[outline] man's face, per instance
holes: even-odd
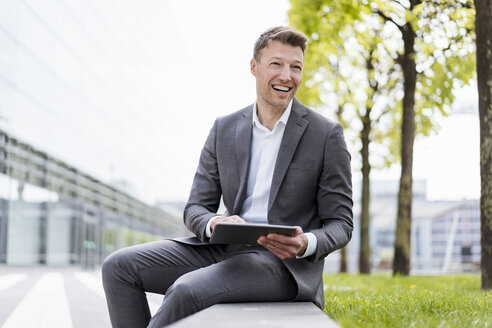
[[[276,41],[272,41],[268,46],[262,49],[258,61],[254,59],[251,60],[251,72],[256,78],[257,100],[259,106],[267,106],[279,111],[283,111],[296,93],[300,85],[302,79],[303,61],[303,53],[301,47],[296,47]]]

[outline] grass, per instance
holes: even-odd
[[[328,274],[324,276],[325,296],[325,312],[343,327],[475,327],[492,327],[492,291],[480,291],[480,275],[413,276],[405,277],[393,277],[389,275],[378,274],[372,275]]]

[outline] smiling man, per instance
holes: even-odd
[[[103,264],[103,282],[113,327],[161,327],[215,304],[228,302],[311,301],[322,307],[324,303],[322,277],[324,258],[330,253],[348,243],[353,229],[350,157],[346,147],[341,126],[313,112],[294,97],[301,83],[307,39],[302,33],[289,27],[274,27],[264,32],[255,43],[251,71],[256,80],[257,99],[255,103],[241,110],[216,120],[205,143],[184,214],[184,222],[195,237],[160,241],[125,248],[110,255]],[[259,238],[256,246],[211,244],[209,240],[217,222],[244,223],[264,223],[297,226],[294,236],[271,234]],[[145,291],[165,294],[164,301],[155,316],[151,318]],[[217,213],[222,197],[227,213]]]
[[[302,47],[297,47],[277,41],[272,41],[265,46],[261,52],[257,54],[251,61],[251,72],[256,78],[257,102],[258,117],[261,123],[271,130],[276,122],[283,113],[294,96],[298,89],[302,79],[302,75],[304,52]]]

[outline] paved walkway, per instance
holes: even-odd
[[[24,328],[28,327],[47,328],[107,328],[111,327],[99,271],[84,271],[79,268],[33,268],[0,266],[0,328]],[[148,293],[150,312],[155,313],[162,300],[162,296]]]
[[[28,327],[45,328],[111,328],[101,280],[100,271],[85,271],[79,268],[16,267],[0,266],[0,328],[24,328]],[[254,327],[308,327],[313,328],[320,327],[329,328],[338,327],[331,319],[311,303],[240,303],[217,305],[182,320],[172,326],[177,328],[210,327],[218,328],[229,327],[245,328]],[[162,301],[162,295],[148,293],[147,296],[152,315],[156,312]]]

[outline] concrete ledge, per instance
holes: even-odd
[[[215,305],[181,320],[169,326],[173,328],[231,328],[271,327],[294,328],[304,327],[315,328],[338,328],[339,326],[323,312],[311,302],[275,302],[273,303],[232,303]]]

